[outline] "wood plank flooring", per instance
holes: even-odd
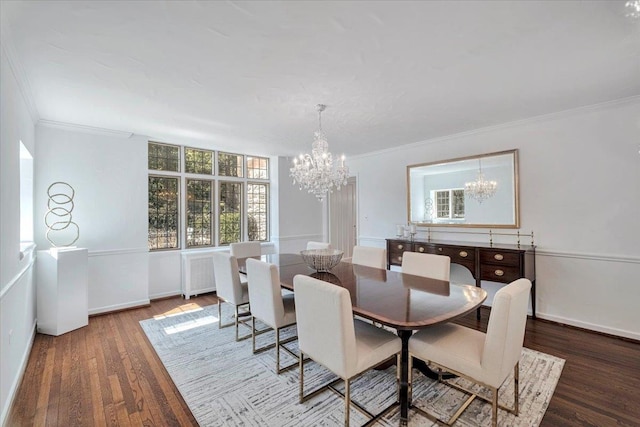
[[[9,426],[197,426],[195,420],[137,322],[157,315],[217,303],[215,295],[204,295],[187,301],[179,297],[156,301],[147,307],[89,318],[89,326],[58,337],[37,334],[23,379],[7,422]],[[525,347],[556,355],[567,360],[558,385],[541,426],[640,426],[640,344],[543,321],[528,319]],[[480,322],[475,320],[475,312],[460,320],[460,324],[486,331],[489,310],[483,309]]]

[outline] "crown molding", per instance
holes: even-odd
[[[14,49],[12,36],[11,36],[8,24],[4,18],[1,18],[0,33],[0,46],[7,59],[9,67],[13,74],[26,106],[34,124],[38,122],[40,117],[33,95],[29,81],[24,69],[19,61]]]
[[[128,139],[134,135],[134,133],[122,131],[100,128],[90,126],[68,123],[49,120],[42,119],[37,122],[37,126],[42,126],[56,129],[86,133],[95,135],[112,137],[124,139]]]
[[[351,159],[359,159],[395,152],[400,149],[409,149],[427,145],[446,142],[468,136],[478,135],[495,131],[547,121],[560,118],[565,118],[570,117],[590,111],[598,110],[628,104],[640,103],[640,94],[628,97],[604,102],[541,115],[490,126],[429,139],[371,152],[358,155],[351,156]]]

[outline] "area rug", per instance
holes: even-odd
[[[298,401],[298,368],[279,375],[275,374],[275,349],[252,355],[251,339],[235,342],[233,327],[218,329],[217,305],[200,307],[192,303],[180,310],[140,322],[141,326],[199,424],[204,426],[338,426],[344,424],[344,400],[328,390],[300,405]],[[538,426],[544,414],[562,371],[564,360],[553,356],[524,348],[520,364],[520,415],[516,417],[504,411],[499,411],[499,425],[518,426]],[[395,367],[380,371],[372,370],[352,383],[352,398],[374,414],[391,403],[396,399]],[[447,419],[465,399],[464,394],[414,371],[414,403],[443,419]],[[490,426],[491,406],[476,399],[456,422],[456,426]],[[314,362],[305,364],[305,391],[310,391],[334,378],[333,374]],[[500,393],[500,403],[510,407],[513,402],[513,382],[510,377]],[[375,426],[399,426],[399,410],[395,408]],[[430,426],[437,425],[412,410],[408,426]],[[367,420],[361,413],[351,408],[351,425],[361,425]],[[258,345],[273,342],[274,333],[266,333],[258,337]],[[231,322],[231,307],[223,303],[223,323]],[[296,361],[282,350],[280,362],[285,365]],[[287,334],[295,334],[295,326],[286,330]],[[240,328],[241,335],[250,331],[245,328]],[[294,341],[289,346],[297,352]]]

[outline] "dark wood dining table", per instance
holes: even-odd
[[[349,290],[354,314],[395,329],[402,342],[399,401],[401,422],[406,425],[409,409],[408,392],[409,360],[408,345],[409,339],[415,330],[423,329],[442,323],[449,322],[478,308],[487,297],[486,291],[475,286],[454,284],[440,280],[342,262],[328,272],[317,272],[308,266],[298,254],[271,254],[261,256],[260,259],[278,266],[282,288],[293,290],[293,280],[296,275],[300,274],[316,278],[345,288]],[[246,273],[246,259],[238,259],[239,270]]]

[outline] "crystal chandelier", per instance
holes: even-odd
[[[299,185],[301,190],[305,189],[310,193],[314,194],[319,201],[323,201],[326,194],[332,192],[334,186],[338,190],[344,185],[346,185],[349,172],[348,167],[344,165],[344,154],[340,159],[340,166],[334,167],[332,154],[328,150],[328,143],[321,126],[321,113],[326,109],[326,105],[318,104],[317,109],[319,116],[319,129],[316,131],[311,154],[301,154],[298,158],[294,158],[294,163],[290,170],[290,175],[293,179],[293,183]]]
[[[479,171],[476,180],[472,182],[465,183],[465,188],[464,192],[466,196],[476,199],[480,203],[496,194],[497,186],[497,181],[487,181],[485,178],[481,168],[481,161],[479,158]]]
[[[626,17],[634,19],[636,19],[640,18],[640,0],[630,0],[626,2],[625,6],[627,10]]]

